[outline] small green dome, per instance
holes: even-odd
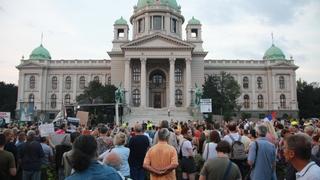
[[[193,17],[192,16],[192,20],[191,18],[188,22],[188,24],[196,25],[200,25],[201,24],[200,21]]]
[[[180,9],[180,5],[179,7],[176,1],[177,0],[159,0],[161,5],[167,5],[172,8],[178,10]],[[153,5],[157,3],[155,2],[158,0],[138,0],[137,7],[139,9],[149,5]]]
[[[263,60],[274,60],[285,59],[285,56],[281,49],[277,47],[273,44],[272,45],[265,53],[263,57]]]
[[[117,25],[127,25],[127,21],[121,16],[121,18],[117,20],[116,20],[114,24]]]
[[[49,52],[46,48],[44,48],[42,44],[41,45],[33,50],[29,57],[30,60],[51,60],[51,56]]]

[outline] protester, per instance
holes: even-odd
[[[130,177],[134,180],[144,180],[145,178],[145,171],[143,167],[143,162],[148,149],[150,145],[149,144],[149,139],[143,134],[143,130],[141,124],[136,124],[134,128],[135,132],[135,136],[131,138],[128,144],[129,150],[130,148],[129,160],[128,158],[130,169]]]
[[[179,146],[177,142],[177,138],[174,132],[172,130],[172,132],[170,131],[170,135],[169,137],[168,144],[173,146],[173,148],[174,146],[177,152],[178,152],[178,150]],[[162,128],[168,128],[166,129],[170,130],[169,124],[170,123],[166,120],[163,120],[163,122],[162,120],[159,128],[161,129]],[[157,144],[158,142],[158,134],[157,136],[158,130],[155,134],[153,141],[153,145]]]
[[[111,148],[113,145],[113,141],[111,137],[110,138],[110,133],[108,129],[109,128],[102,126],[99,130],[99,136],[96,141],[97,141],[98,147],[98,152],[97,150],[98,155],[100,155],[104,152]]]
[[[105,159],[108,155],[109,153],[113,152],[117,153],[120,157],[121,158],[121,162],[120,171],[122,175],[126,177],[130,177],[130,169],[128,161],[129,156],[130,152],[130,149],[124,146],[126,143],[126,134],[122,132],[119,132],[115,135],[114,140],[115,147],[108,150],[99,156],[99,159]]]
[[[248,159],[248,164],[253,168],[250,175],[251,179],[268,180],[272,179],[276,179],[275,171],[276,161],[276,150],[274,144],[271,143],[266,137],[268,131],[267,127],[263,124],[256,126],[256,130],[258,137],[258,139],[256,139],[256,143],[251,143],[249,150]]]
[[[226,141],[221,141],[216,145],[217,156],[216,158],[207,160],[202,169],[200,173],[200,177],[199,180],[240,180],[241,178],[241,174],[239,169],[237,165],[230,160],[228,155],[231,151],[231,149],[230,144]]]
[[[23,144],[19,152],[19,160],[21,161],[21,165],[23,172],[22,171],[23,180],[40,180],[41,178],[41,171],[42,158],[45,156],[41,145],[38,141],[35,141],[35,137],[36,135],[35,131],[31,130],[30,129],[27,133],[27,143]]]
[[[181,164],[182,177],[183,179],[187,179],[194,180],[195,178],[196,168],[196,164],[195,164],[193,147],[191,142],[192,140],[192,133],[191,129],[185,128],[183,128],[181,132],[184,138],[181,143],[180,149],[181,157],[182,155]]]
[[[106,158],[105,158],[103,163],[106,165],[107,165],[115,169],[121,177],[124,180],[128,180],[131,178],[125,177],[124,177],[120,171],[121,164],[121,160],[122,161],[120,157],[117,153],[113,152],[111,152],[111,154],[110,152]]]
[[[150,180],[175,180],[176,178],[175,169],[179,165],[178,162],[178,158],[176,150],[174,147],[168,144],[170,133],[168,129],[167,128],[163,128],[158,131],[157,136],[158,141],[156,145],[153,146],[148,150],[144,160],[143,167],[150,172]]]
[[[236,163],[240,170],[243,177],[245,176],[248,170],[247,161],[246,145],[244,145],[250,141],[246,141],[246,138],[243,138],[238,132],[237,128],[237,124],[234,120],[227,125],[230,134],[224,136],[223,140],[227,141],[231,145],[231,149],[230,158],[234,163]]]
[[[53,151],[51,147],[47,144],[49,143],[47,137],[41,137],[41,146],[44,153],[44,157],[42,158],[41,173],[41,179],[48,179],[47,171],[48,171],[51,162],[52,164],[53,160]]]
[[[62,161],[62,165],[64,169],[64,177],[67,177],[71,175],[72,171],[72,152],[73,154],[72,148],[71,150],[64,153],[63,152]],[[73,144],[76,138],[80,136],[80,133],[78,132],[74,132],[70,134],[70,139],[71,145]]]
[[[284,155],[287,161],[298,171],[296,174],[296,179],[299,180],[320,180],[320,167],[313,161],[311,161],[311,138],[304,134],[300,133],[301,134],[292,135],[285,139],[284,148]]]
[[[12,176],[16,176],[16,171],[17,173],[15,161],[14,157],[12,153],[5,150],[4,151],[4,147],[6,143],[6,138],[4,134],[0,134],[0,175],[1,179],[8,180],[10,180]]]
[[[65,136],[61,143],[55,146],[55,157],[56,171],[58,175],[58,179],[60,180],[64,180],[65,179],[64,168],[62,161],[63,154],[66,152],[70,151],[72,148],[71,144],[68,142],[67,137],[68,136]]]
[[[213,159],[217,156],[217,153],[216,148],[217,144],[221,141],[219,133],[215,130],[214,130],[210,132],[209,138],[209,142],[205,144],[205,146],[202,156],[204,160]]]
[[[96,156],[97,148],[97,144],[94,137],[90,135],[82,135],[77,138],[76,139],[73,145],[72,162],[72,166],[75,171],[72,175],[66,178],[66,180],[79,180],[81,179],[86,180],[84,179],[99,180],[109,179],[116,180],[121,180],[121,178],[119,174],[112,168],[107,166],[102,165],[97,161]]]

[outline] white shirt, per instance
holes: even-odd
[[[224,140],[228,142],[230,143],[228,144],[232,145],[233,142],[231,138],[230,137],[231,135],[236,142],[239,138],[241,136],[237,133],[231,133],[229,134],[224,136],[223,140]],[[243,143],[243,138],[241,138],[241,142]]]
[[[180,149],[181,148],[182,148],[181,151],[182,152],[182,156],[187,157],[191,156],[190,155],[190,150],[191,152],[193,148],[191,142],[189,140],[185,140],[185,138],[182,142]]]
[[[320,180],[320,167],[314,162],[312,161],[306,165],[301,171],[296,173],[296,179],[299,180]]]
[[[217,153],[216,148],[217,144],[213,142],[212,142],[205,144],[205,146],[202,156],[204,160],[211,159],[213,159],[217,157]]]

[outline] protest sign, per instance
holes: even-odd
[[[41,137],[45,137],[49,136],[49,135],[54,133],[54,126],[51,122],[51,124],[43,124],[39,126],[39,129]]]
[[[9,124],[11,120],[10,117],[11,113],[9,112],[0,112],[0,120],[3,119],[4,119],[6,124]]]
[[[82,125],[87,126],[88,122],[89,112],[82,111],[78,111],[77,114],[76,118],[77,117],[79,120],[80,118],[80,125]]]
[[[68,134],[51,134],[50,136],[52,144],[54,145],[58,145],[63,143],[66,144],[70,144],[70,135]]]

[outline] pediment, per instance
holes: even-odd
[[[148,36],[142,37],[138,39],[132,41],[121,46],[122,49],[160,49],[158,48],[165,49],[175,48],[182,49],[193,49],[194,47],[194,45],[190,43],[188,43],[184,41],[170,36],[164,35],[160,33],[156,33]]]

